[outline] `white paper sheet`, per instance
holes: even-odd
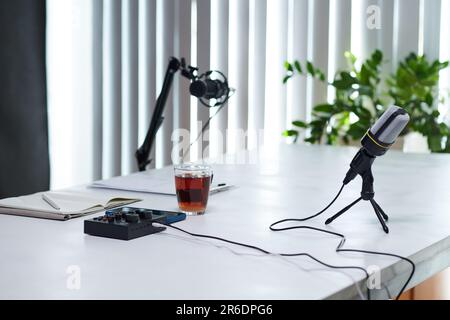
[[[127,176],[116,177],[109,179],[95,182],[89,187],[112,189],[128,191],[151,193],[176,196],[173,168],[168,167],[158,170],[147,171],[131,174]]]
[[[176,196],[175,181],[174,176],[173,167],[164,167],[166,168],[135,173],[125,176],[116,177],[105,180],[95,182],[89,187],[97,188],[112,189],[125,191],[140,192]],[[215,166],[215,169],[220,173],[213,175],[220,177],[227,176],[227,182],[229,179],[230,173],[225,173],[220,169],[224,166]],[[210,190],[211,194],[216,193],[222,189],[213,184]],[[232,184],[227,183],[228,187],[233,187]],[[216,183],[226,183],[221,180]]]

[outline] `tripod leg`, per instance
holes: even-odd
[[[376,201],[373,198],[373,202],[377,208],[380,213],[383,217],[385,221],[388,221],[388,217]]]
[[[371,198],[370,202],[380,223],[381,224],[383,229],[385,233],[389,233],[389,230],[385,223],[381,214],[378,210],[376,203]]]
[[[359,198],[344,208],[334,215],[328,219],[326,220],[325,224],[327,225],[334,221],[334,220],[340,216],[348,210],[357,203],[362,200],[362,197]]]

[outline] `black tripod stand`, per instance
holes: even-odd
[[[346,178],[344,180],[344,184],[346,184],[359,174],[362,179],[362,186],[361,197],[350,204],[328,219],[326,220],[325,224],[329,224],[339,217],[360,201],[365,200],[370,202],[379,221],[385,233],[389,233],[389,230],[385,222],[389,218],[374,199],[374,194],[373,185],[374,179],[372,173],[371,167],[375,157],[370,156],[363,148],[357,154],[352,162],[351,168],[347,174]]]

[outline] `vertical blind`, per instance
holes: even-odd
[[[228,104],[212,122],[210,129],[191,150],[191,161],[203,156],[215,156],[225,152],[236,152],[243,148],[254,148],[259,144],[258,133],[264,130],[263,139],[280,140],[282,131],[295,119],[310,120],[312,106],[327,100],[331,93],[326,86],[311,79],[296,77],[286,85],[282,84],[284,61],[288,59],[309,60],[326,72],[330,79],[337,70],[347,67],[343,52],[350,50],[359,58],[365,58],[377,48],[383,51],[386,60],[385,73],[391,72],[396,64],[410,52],[425,53],[431,58],[449,59],[450,48],[442,30],[449,30],[450,13],[446,1],[436,0],[180,0],[48,0],[48,20],[53,29],[48,28],[48,51],[61,59],[48,60],[51,157],[52,165],[52,187],[57,188],[137,171],[133,153],[143,141],[170,56],[183,57],[202,72],[216,68],[228,75],[230,84],[237,91]],[[188,94],[188,80],[177,74],[165,110],[165,121],[158,134],[152,157],[152,166],[160,167],[171,163],[172,132],[181,127],[190,131],[192,140],[196,137],[202,125],[217,110],[206,108]],[[379,20],[379,28],[369,28],[367,20],[375,14]],[[449,87],[447,70],[442,77],[441,85]],[[238,131],[248,132],[247,141],[239,139]],[[68,151],[67,145],[76,146]]]

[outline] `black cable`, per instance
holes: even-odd
[[[270,230],[276,232],[298,229],[305,229],[312,230],[336,236],[340,238],[341,240],[336,248],[336,252],[353,252],[394,257],[405,261],[411,264],[412,268],[411,273],[396,298],[397,301],[404,291],[415,273],[415,264],[409,259],[405,257],[391,253],[354,249],[342,249],[346,239],[344,235],[336,232],[309,226],[300,225],[282,228],[275,228],[276,225],[287,222],[303,222],[314,218],[324,213],[335,202],[342,192],[346,184],[343,184],[334,198],[326,207],[317,213],[308,217],[299,219],[286,219],[280,220],[270,225]],[[364,272],[367,281],[369,277],[367,270],[359,266],[338,266],[329,264],[318,259],[308,253],[303,252],[299,253],[273,253],[259,247],[248,244],[230,240],[224,238],[202,234],[193,233],[169,224],[162,224],[168,227],[174,229],[194,237],[205,238],[216,240],[252,249],[265,254],[272,254],[286,257],[303,256],[309,257],[311,259],[322,265],[332,269],[355,269]],[[368,287],[367,295],[369,301],[370,299],[370,289]]]
[[[296,229],[308,229],[335,235],[340,237],[341,241],[337,247],[335,251],[339,253],[340,252],[353,252],[369,254],[380,255],[394,257],[398,258],[407,262],[411,264],[412,268],[411,272],[407,280],[401,289],[395,300],[398,300],[406,288],[415,272],[415,264],[409,259],[405,257],[399,255],[383,252],[378,252],[365,250],[355,249],[342,249],[343,244],[344,244],[346,239],[344,235],[326,230],[318,228],[307,226],[291,226],[293,227],[279,228],[271,228],[272,231],[284,231]],[[368,288],[368,297],[370,297],[370,291]],[[367,272],[366,274],[367,278],[368,278]]]
[[[296,229],[308,229],[317,231],[329,234],[335,235],[341,238],[341,241],[337,247],[335,252],[353,252],[369,254],[388,256],[397,258],[405,261],[411,264],[412,268],[411,272],[407,280],[401,289],[399,293],[396,298],[397,301],[406,288],[413,276],[415,272],[415,264],[409,259],[405,257],[391,253],[370,251],[366,250],[354,249],[341,249],[346,240],[344,235],[338,233],[323,229],[307,226],[294,226],[282,228],[275,228],[276,225],[287,222],[302,222],[307,221],[316,217],[322,214],[335,202],[342,192],[346,184],[342,184],[342,185],[336,196],[334,198],[326,207],[317,213],[308,217],[300,219],[286,219],[280,220],[270,225],[270,230],[275,232],[291,230]],[[370,291],[368,288],[368,296],[370,296]]]
[[[194,237],[205,238],[216,240],[256,250],[269,255],[277,255],[286,257],[303,256],[309,257],[309,258],[326,267],[334,269],[354,269],[362,271],[366,276],[367,280],[369,278],[369,274],[364,268],[357,266],[340,266],[332,265],[322,261],[319,259],[313,256],[308,253],[288,253],[290,254],[282,253],[273,253],[259,247],[226,239],[224,238],[202,234],[193,233],[172,225],[170,224],[165,224],[158,222],[158,223],[170,228],[174,229]],[[327,232],[329,233],[339,235],[339,234],[331,232]],[[370,300],[370,293],[367,294]],[[313,229],[315,228],[309,227]]]
[[[411,272],[407,280],[401,289],[399,293],[396,298],[396,300],[399,300],[400,296],[401,296],[411,280],[415,272],[415,265],[413,261],[406,257],[390,253],[365,250],[357,249],[340,249],[336,251],[339,252],[356,252],[368,254],[381,255],[393,257],[403,260],[409,263],[412,267]]]
[[[331,202],[323,209],[317,213],[312,215],[305,218],[299,219],[286,219],[280,220],[270,225],[270,230],[274,231],[278,231],[279,230],[274,230],[273,227],[274,226],[281,223],[294,221],[297,222],[303,222],[314,218],[322,214],[331,207],[338,198],[342,192],[345,186],[343,183],[338,192]]]

